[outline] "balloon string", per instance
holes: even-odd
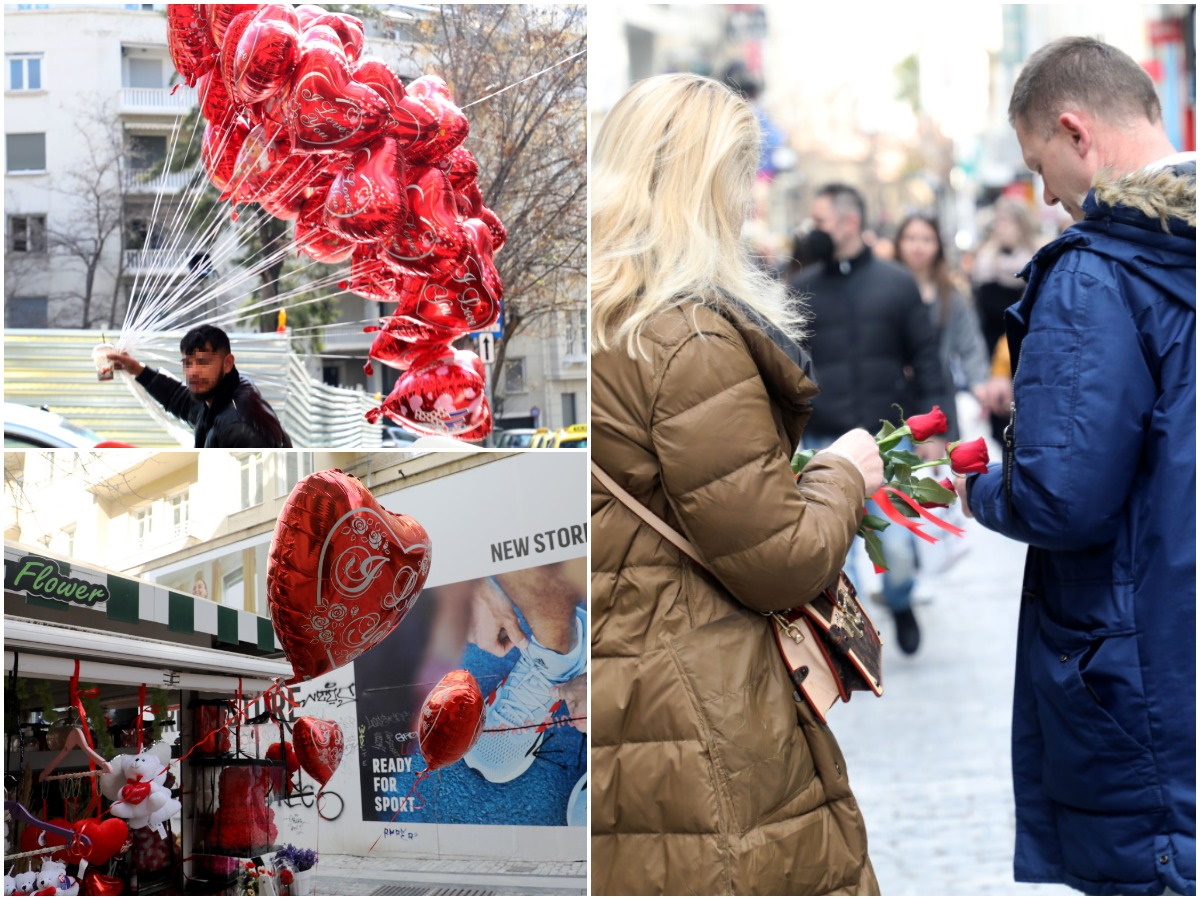
[[[136,720],[137,751],[140,755],[143,750],[143,713],[145,709],[146,701],[146,683],[140,684],[139,695],[139,708]]]
[[[516,82],[485,96],[460,107],[463,110],[475,105],[491,99],[526,82],[538,77],[587,53],[587,49],[584,49]]]

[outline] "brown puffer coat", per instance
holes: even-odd
[[[807,466],[797,489],[788,464],[817,388],[789,358],[741,315],[689,303],[659,316],[643,335],[644,358],[630,359],[621,349],[595,355],[592,367],[592,457],[630,493],[690,539],[724,586],[685,557],[592,480],[592,881],[594,894],[878,894],[867,852],[865,829],[847,779],[844,760],[832,734],[793,693],[762,611],[785,608],[814,595],[835,578],[850,546],[864,499],[864,481],[850,461],[824,453]]]

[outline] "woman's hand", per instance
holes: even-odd
[[[851,461],[863,477],[868,498],[882,487],[884,482],[883,467],[883,460],[873,436],[863,429],[854,429],[841,436],[828,447],[825,452],[833,453]]]

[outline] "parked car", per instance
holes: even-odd
[[[417,441],[420,436],[397,425],[389,424],[384,426],[381,447],[387,449],[396,449],[409,447]]]
[[[530,448],[536,429],[530,428],[515,428],[505,430],[496,434],[494,447],[499,448]]]
[[[548,446],[559,448],[586,448],[588,444],[588,424],[574,424],[557,431]]]
[[[65,418],[44,408],[39,409],[6,401],[3,405],[5,440],[5,449],[54,448],[93,448],[104,439],[91,430],[71,422]]]

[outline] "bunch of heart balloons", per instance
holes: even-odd
[[[484,330],[498,321],[503,288],[492,258],[508,237],[501,220],[483,203],[474,156],[463,145],[470,127],[442,78],[424,75],[405,86],[383,60],[363,56],[364,32],[361,20],[308,5],[171,3],[167,6],[169,47],[176,67],[189,85],[197,85],[206,125],[202,141],[202,159],[209,179],[231,203],[259,203],[271,216],[294,221],[297,250],[320,262],[351,264],[343,289],[396,307],[376,331],[370,357],[403,372],[390,395],[367,416],[374,422],[384,415],[417,432],[481,441],[492,429],[483,365],[474,353],[454,349],[453,343],[469,332]]]

